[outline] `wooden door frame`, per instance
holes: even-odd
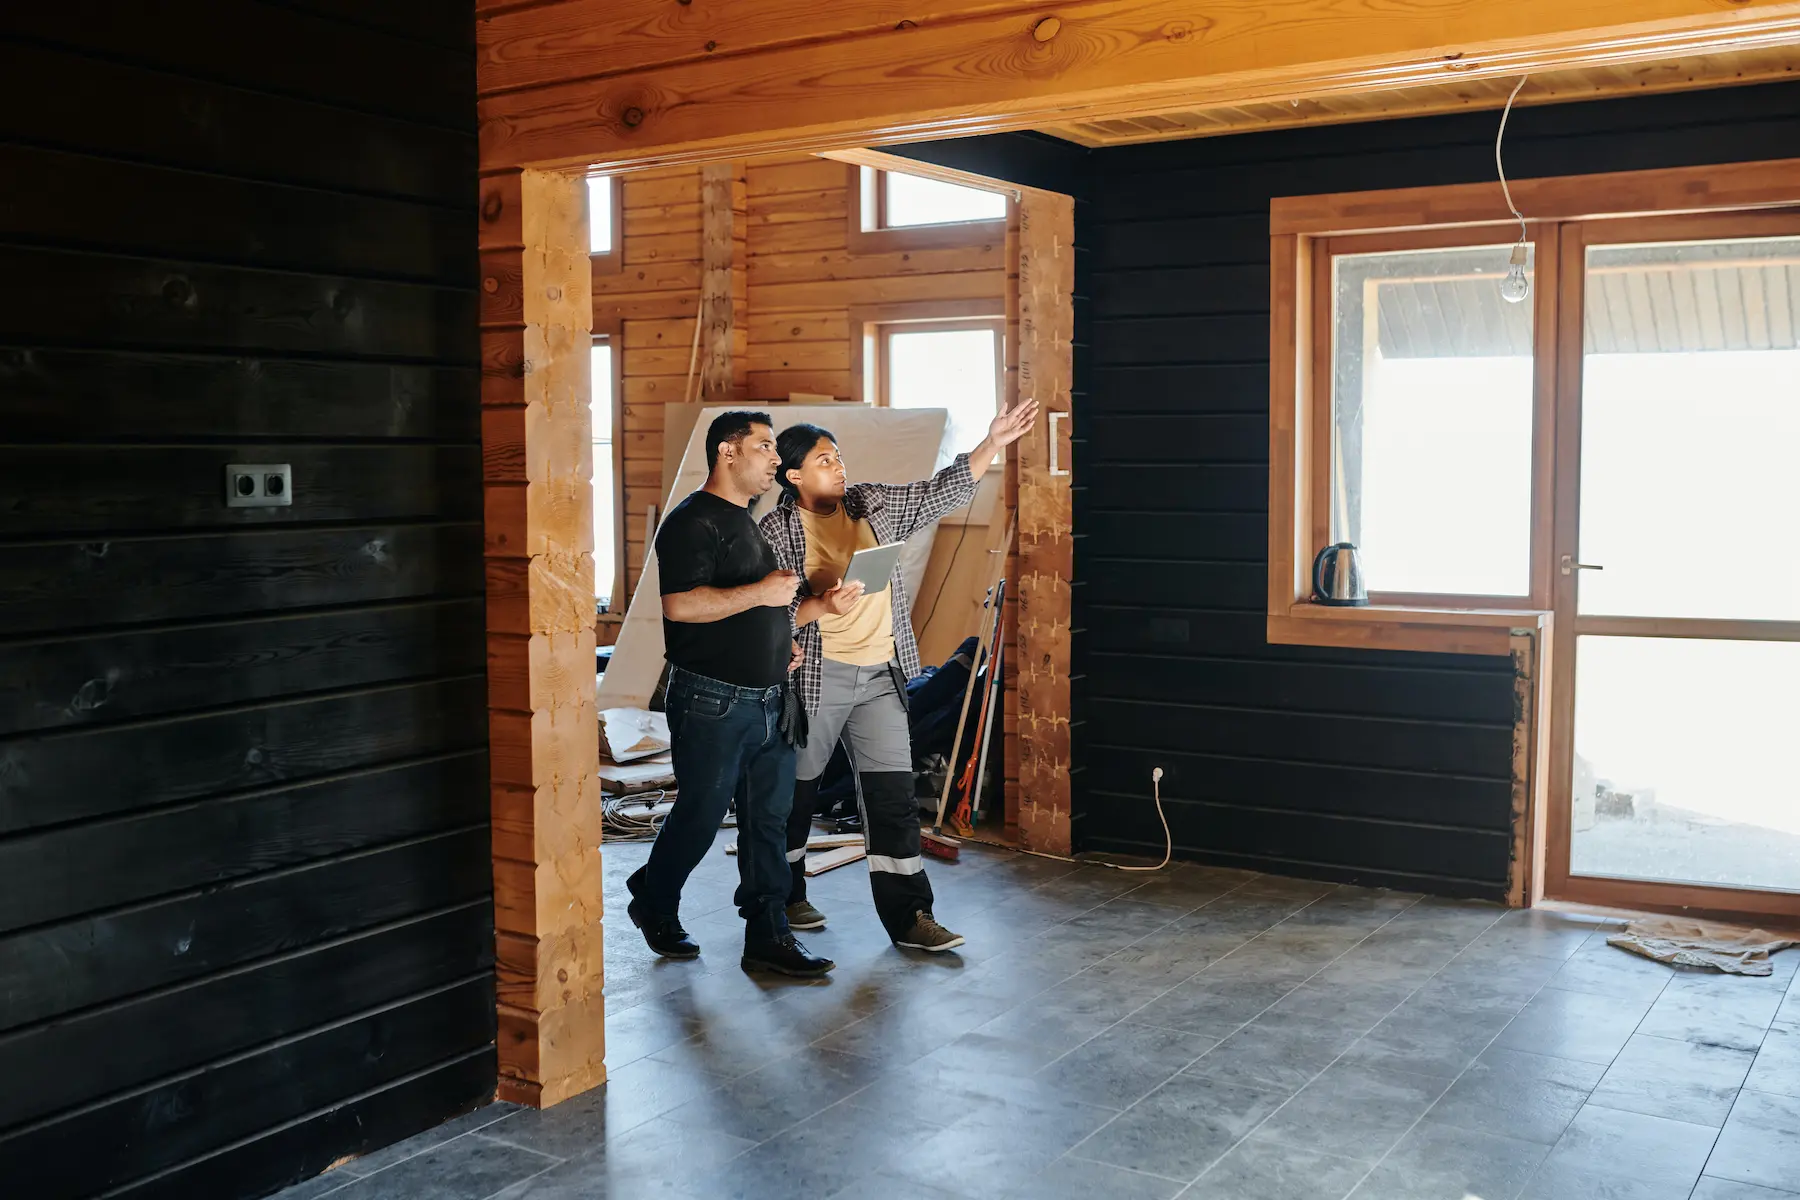
[[[1628,618],[1578,615],[1575,610],[1581,572],[1552,572],[1554,648],[1552,653],[1550,781],[1544,864],[1543,899],[1602,908],[1800,922],[1800,892],[1575,875],[1571,874],[1576,644],[1582,634],[1800,642],[1800,622],[1697,618]],[[1556,344],[1556,491],[1553,563],[1566,555],[1578,561],[1586,266],[1586,250],[1591,246],[1629,242],[1765,236],[1800,236],[1800,213],[1792,211],[1665,212],[1642,216],[1566,222],[1558,229],[1557,288],[1562,300]],[[1794,198],[1800,201],[1800,170],[1791,174]],[[1761,898],[1760,908],[1745,905],[1747,894]]]
[[[1514,667],[1513,860],[1506,900],[1515,906],[1550,901],[1650,910],[1668,906],[1640,892],[1570,890],[1566,870],[1551,878],[1550,861],[1566,857],[1571,780],[1558,763],[1571,763],[1568,696],[1552,696],[1551,678],[1573,652],[1573,629],[1546,607],[1511,610],[1391,606],[1328,609],[1305,602],[1311,583],[1301,575],[1320,503],[1315,451],[1314,377],[1329,368],[1329,324],[1323,338],[1315,328],[1316,251],[1332,237],[1402,234],[1406,245],[1421,232],[1453,242],[1486,228],[1510,241],[1518,227],[1494,185],[1483,183],[1274,198],[1270,205],[1271,320],[1268,635],[1271,643],[1511,656]],[[1530,221],[1540,224],[1537,345],[1553,327],[1556,347],[1580,347],[1582,307],[1568,303],[1560,272],[1580,268],[1582,255],[1564,249],[1561,231],[1578,222],[1612,225],[1697,214],[1755,216],[1800,207],[1800,158],[1514,181],[1512,195]],[[1545,472],[1552,476],[1550,514],[1534,510],[1534,523],[1552,521],[1545,561],[1533,564],[1534,581],[1561,553],[1573,553],[1573,477],[1567,473],[1578,452],[1578,433],[1566,426],[1579,416],[1564,398],[1578,395],[1580,362],[1560,352],[1539,355],[1535,375],[1539,407],[1555,418],[1539,422],[1533,492],[1542,493]],[[1729,897],[1695,894],[1687,900],[1712,904]]]
[[[598,731],[595,693],[590,365],[594,318],[584,170],[524,168],[485,176],[481,201],[484,520],[488,589],[488,652],[500,1098],[538,1106],[552,1105],[605,1082]],[[1018,480],[1016,630],[1018,645],[1019,837],[1025,847],[1066,854],[1070,847],[1069,684],[1073,509],[1070,479],[1049,469],[1048,413],[1069,414],[1072,386],[1073,198],[985,178],[1017,196],[1019,234],[1007,238],[1015,283],[1003,301],[1018,397],[1037,399],[1047,415],[1012,451]],[[859,152],[857,163],[910,170],[911,160]]]

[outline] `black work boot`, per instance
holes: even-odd
[[[791,933],[786,933],[774,940],[747,940],[741,960],[741,967],[746,970],[765,970],[796,977],[821,977],[835,968],[833,960],[811,954]]]
[[[653,913],[638,895],[644,868],[640,868],[625,881],[634,898],[628,903],[627,914],[632,922],[642,933],[649,948],[658,955],[673,959],[693,959],[701,954],[700,948],[683,927],[676,915],[664,915]]]

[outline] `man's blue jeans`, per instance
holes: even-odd
[[[711,849],[730,802],[736,800],[740,885],[733,897],[746,924],[746,943],[774,941],[788,933],[784,909],[791,879],[786,857],[786,827],[794,792],[795,750],[778,727],[782,711],[781,687],[744,689],[675,667],[667,689],[666,702],[678,796],[654,843],[637,896],[656,915],[678,915],[681,893],[688,876]]]

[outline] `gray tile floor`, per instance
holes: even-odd
[[[1800,950],[1780,955],[1772,979],[1724,977],[1668,968],[1605,946],[1603,925],[1585,919],[1189,866],[1142,876],[980,849],[932,870],[940,917],[971,939],[963,955],[915,958],[891,948],[874,919],[860,867],[817,878],[813,898],[833,919],[808,942],[841,964],[826,984],[752,979],[736,963],[742,929],[729,905],[734,862],[715,853],[689,885],[688,924],[708,952],[694,964],[655,960],[625,919],[622,882],[646,848],[607,847],[608,1086],[543,1113],[495,1104],[283,1194],[344,1200],[794,1200],[1343,1200],[1780,1200],[1800,1195]]]

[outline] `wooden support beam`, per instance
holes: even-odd
[[[747,321],[747,186],[743,159],[708,163],[702,170],[702,271],[700,377],[694,399],[706,403],[728,403],[743,398],[748,368],[746,349]]]
[[[1330,95],[1800,42],[1800,0],[1506,0],[1221,0],[1198,9],[1188,0],[1076,0],[1055,10],[998,0],[939,0],[905,8],[884,0],[834,5],[714,0],[674,6],[662,0],[565,0],[486,16],[479,20],[481,163],[488,170],[524,163],[621,165],[698,161],[730,154],[832,149],[1106,118],[1175,105],[1248,103]]]
[[[598,732],[593,679],[595,651],[589,381],[592,299],[584,182],[581,177],[526,170],[485,179],[480,213],[484,306],[483,450],[489,604],[489,688],[500,1096],[523,1104],[550,1105],[604,1082]]]
[[[1512,779],[1512,820],[1513,842],[1506,900],[1508,907],[1531,907],[1543,900],[1545,839],[1543,835],[1548,811],[1550,696],[1551,619],[1547,616],[1535,626],[1512,630],[1510,652],[1515,676]]]
[[[1071,414],[1074,262],[1072,198],[1025,188],[1019,206],[1018,303],[1018,399],[1036,399],[1042,411],[1034,430],[1017,444],[1018,514],[1017,635],[1016,667],[1008,664],[1018,682],[1019,834],[1024,848],[1067,855],[1071,843],[1070,714],[1072,535],[1073,518],[1068,429]]]

